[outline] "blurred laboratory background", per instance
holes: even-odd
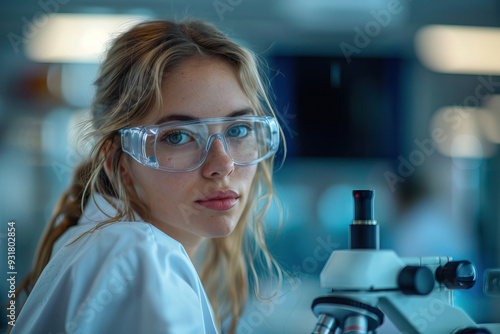
[[[13,1],[1,0],[0,39],[0,249],[2,268],[7,276],[7,222],[15,220],[17,283],[28,273],[38,241],[60,194],[68,185],[73,171],[88,148],[78,142],[77,124],[87,118],[94,90],[92,84],[108,40],[138,21],[155,18],[181,20],[189,17],[208,20],[265,60],[275,105],[289,147],[284,164],[277,163],[276,189],[283,207],[283,225],[276,206],[268,214],[270,248],[284,268],[294,275],[295,284],[284,283],[279,299],[265,305],[251,298],[239,333],[311,333],[316,321],[310,307],[313,299],[326,291],[319,288],[319,274],[331,251],[348,247],[348,227],[353,218],[352,189],[375,189],[375,216],[381,227],[381,248],[394,249],[401,257],[445,255],[473,261],[478,269],[478,282],[473,289],[459,293],[454,301],[477,322],[500,322],[500,297],[485,293],[483,278],[486,269],[500,268],[500,2],[496,0],[271,0],[39,0]],[[7,302],[7,283],[2,279],[0,301]],[[5,308],[1,308],[0,330],[6,328]],[[396,333],[389,321],[380,333]]]

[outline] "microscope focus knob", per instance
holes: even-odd
[[[436,271],[436,277],[437,281],[444,284],[447,288],[452,289],[468,289],[474,286],[477,279],[477,272],[475,266],[469,261],[451,261],[444,265],[439,267]]]
[[[421,266],[405,266],[401,271],[398,276],[398,285],[402,293],[409,295],[427,295],[433,290],[434,284],[434,277],[431,270],[429,268]]]

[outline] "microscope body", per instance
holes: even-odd
[[[320,275],[320,286],[333,292],[315,299],[312,305],[313,312],[319,319],[313,334],[357,334],[374,333],[387,316],[403,334],[461,334],[500,333],[500,324],[477,325],[462,309],[453,306],[453,289],[467,289],[473,286],[477,277],[475,266],[468,261],[454,261],[448,256],[400,258],[393,250],[379,250],[378,226],[373,218],[373,191],[353,191],[355,202],[355,218],[350,230],[350,249],[333,251]]]
[[[321,288],[332,289],[332,294],[328,295],[358,301],[366,305],[376,306],[389,318],[400,331],[408,334],[427,333],[453,333],[460,329],[478,327],[476,323],[462,310],[453,306],[453,292],[444,283],[439,283],[434,277],[419,271],[418,268],[429,268],[431,275],[449,263],[451,258],[445,257],[399,258],[393,250],[372,250],[356,249],[354,250],[341,250],[333,252],[321,273],[320,280]],[[321,314],[340,314],[338,303],[334,306],[327,303],[322,303],[313,308],[317,316]],[[337,318],[337,326],[345,329],[345,324]],[[373,330],[378,321],[371,321],[375,324],[366,331]],[[346,314],[357,312],[350,309]],[[339,308],[346,309],[345,304]]]

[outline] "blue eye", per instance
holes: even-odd
[[[168,134],[163,138],[170,144],[177,145],[183,144],[189,142],[191,137],[188,135],[181,132],[176,132]]]
[[[231,128],[227,130],[227,135],[230,137],[243,137],[247,135],[249,130],[247,126],[243,125],[236,125],[238,126],[231,127]]]

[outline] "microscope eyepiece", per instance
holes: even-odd
[[[354,218],[352,223],[350,226],[350,249],[379,249],[379,228],[375,219],[374,218],[374,190],[353,190],[354,206]]]
[[[374,196],[374,190],[353,190],[354,204],[354,220],[357,221],[367,220],[370,221],[374,220],[373,200]]]

